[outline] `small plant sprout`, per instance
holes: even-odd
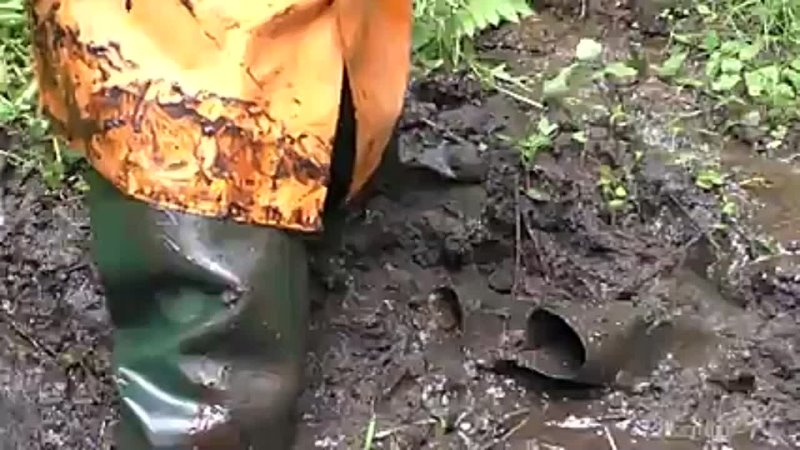
[[[629,203],[629,194],[624,182],[614,171],[609,165],[601,165],[599,169],[599,178],[598,183],[602,196],[605,201],[608,208],[613,211],[620,211],[626,208]]]
[[[517,143],[517,147],[519,150],[522,162],[526,167],[530,167],[534,162],[538,154],[542,151],[551,149],[553,144],[553,138],[559,130],[558,125],[550,121],[546,116],[542,116],[538,123],[535,131]]]

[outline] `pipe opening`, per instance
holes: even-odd
[[[458,294],[451,288],[444,285],[433,290],[429,298],[430,301],[433,302],[433,306],[443,324],[448,329],[454,328],[463,329],[463,313],[462,308]]]
[[[573,328],[560,316],[544,309],[536,309],[528,316],[526,335],[526,348],[534,353],[534,369],[546,375],[558,377],[571,377],[585,364],[587,357],[586,349],[580,337]]]

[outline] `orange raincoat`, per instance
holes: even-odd
[[[35,66],[42,108],[73,146],[84,151],[91,164],[123,192],[151,204],[192,213],[307,232],[321,229],[321,210],[326,195],[333,140],[336,127],[343,70],[347,70],[356,111],[357,147],[351,195],[360,189],[376,168],[401,110],[408,75],[412,10],[410,0],[32,0]]]

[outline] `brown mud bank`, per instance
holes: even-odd
[[[764,257],[756,233],[747,224],[725,223],[718,196],[698,188],[692,174],[667,156],[677,150],[692,151],[699,141],[666,132],[670,114],[698,107],[695,101],[650,78],[603,94],[630,113],[622,123],[602,113],[577,120],[552,117],[563,126],[551,150],[541,152],[532,168],[521,168],[518,150],[500,135],[523,136],[539,111],[525,111],[507,97],[487,94],[460,75],[415,81],[401,125],[398,159],[387,163],[376,194],[361,211],[347,216],[343,237],[317,249],[315,256],[314,346],[308,358],[310,384],[303,397],[298,449],[361,449],[369,423],[375,423],[373,448],[402,449],[755,449],[800,447],[800,262],[788,252]],[[3,182],[0,213],[0,449],[109,449],[115,402],[108,371],[109,335],[101,292],[86,253],[87,221],[77,192],[47,193],[35,176],[13,176]],[[594,35],[614,54],[627,52],[636,33],[539,19],[492,33],[485,45],[525,70],[545,70],[569,52],[581,36]],[[771,192],[791,207],[791,163],[775,168],[784,176]],[[627,207],[614,210],[598,183],[625,186]],[[729,160],[745,173],[763,170],[755,162]],[[570,138],[571,130],[586,132],[585,143]],[[765,226],[772,220],[768,208],[758,216]]]

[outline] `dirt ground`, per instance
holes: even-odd
[[[792,201],[800,182],[791,163],[754,157],[749,147],[698,131],[715,117],[695,98],[651,78],[587,96],[585,105],[621,104],[628,119],[613,123],[607,114],[558,108],[552,117],[562,125],[588,131],[585,144],[563,132],[530,170],[520,168],[518,152],[501,135],[522,136],[539,111],[523,109],[506,96],[488,94],[459,75],[414,81],[400,129],[399,161],[389,165],[375,197],[346,223],[344,238],[315,253],[314,346],[308,357],[310,384],[303,398],[298,449],[360,449],[369,421],[376,421],[375,448],[418,449],[488,449],[647,450],[800,448],[800,260],[791,254],[800,239],[799,206]],[[101,291],[86,252],[87,218],[77,192],[47,193],[36,176],[6,175],[0,190],[0,449],[109,449],[115,399],[109,379],[109,332]],[[547,71],[562,63],[583,35],[603,40],[609,57],[627,54],[641,42],[651,52],[660,26],[635,7],[613,17],[600,17],[587,24],[570,22],[553,13],[493,32],[482,44],[484,53],[502,58],[520,71]],[[719,157],[736,178],[762,174],[774,181],[769,189],[740,193],[749,220],[724,223],[719,197],[696,186],[691,173],[674,161],[686,154],[704,158]],[[631,208],[611,214],[598,186],[600,166],[614,167],[626,182]],[[778,238],[780,253],[764,254],[763,231]],[[692,117],[680,133],[669,126],[677,118]],[[0,148],[13,148],[15,140],[0,135]],[[573,319],[575,334],[559,318]]]

